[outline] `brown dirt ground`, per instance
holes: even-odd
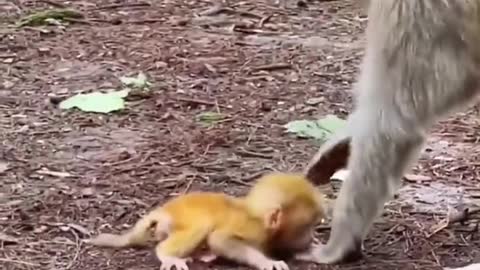
[[[7,269],[154,269],[160,266],[150,250],[127,250],[117,251],[86,246],[80,240],[100,231],[122,230],[151,207],[180,192],[191,190],[221,190],[234,194],[243,193],[252,179],[268,170],[300,170],[317,149],[313,141],[301,140],[285,134],[281,126],[291,120],[317,117],[330,112],[344,117],[351,109],[351,87],[357,73],[363,45],[364,11],[353,1],[330,1],[309,3],[308,7],[278,8],[267,2],[247,0],[233,3],[231,9],[209,16],[201,16],[204,11],[211,10],[213,2],[178,0],[152,1],[130,0],[64,1],[65,5],[81,11],[88,17],[64,28],[55,26],[15,29],[9,26],[23,15],[50,7],[62,1],[0,1],[0,162],[0,264]],[[319,266],[290,262],[291,268],[334,269],[440,269],[439,265],[455,266],[480,260],[478,223],[469,222],[442,230],[429,238],[425,235],[443,218],[444,213],[414,211],[404,204],[392,204],[374,226],[365,244],[366,258],[356,263],[339,266]],[[479,184],[480,157],[478,112],[473,108],[436,125],[426,151],[414,171],[435,180],[473,188]],[[119,87],[119,76],[135,74],[143,70],[154,83],[152,96],[130,100],[126,110],[106,116],[58,109],[53,103],[56,99],[83,91]],[[220,111],[228,117],[213,126],[204,127],[195,120],[198,114],[207,111]],[[242,267],[194,263],[192,269]],[[442,158],[437,160],[436,145],[447,142]],[[327,235],[323,231],[318,234],[325,240]],[[314,97],[318,104],[308,105]]]

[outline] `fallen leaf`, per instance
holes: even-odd
[[[65,109],[78,108],[83,111],[87,112],[108,113],[114,111],[120,110],[124,108],[124,99],[129,93],[130,89],[124,89],[120,91],[114,91],[107,93],[95,92],[87,94],[79,94],[62,101],[59,105],[60,109]]]
[[[346,121],[337,117],[338,116],[332,115],[327,115],[327,116],[318,120],[317,121],[318,125],[324,129],[325,129],[331,132],[332,133],[336,132],[336,131],[345,127]]]
[[[18,27],[29,26],[37,26],[45,24],[47,22],[53,20],[51,19],[57,20],[80,19],[84,18],[83,14],[74,10],[64,9],[51,9],[44,11],[40,11],[29,15],[21,19],[17,24]]]
[[[344,128],[346,121],[337,117],[333,115],[328,115],[322,119],[316,120],[296,120],[288,123],[284,126],[287,130],[287,132],[294,133],[300,137],[313,138],[319,140],[323,140],[327,139],[334,133],[339,129]]]

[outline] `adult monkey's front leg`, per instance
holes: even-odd
[[[322,147],[306,170],[306,175],[315,182],[324,181],[333,169],[325,165],[332,165],[336,170],[344,164],[347,154],[349,176],[342,186],[334,207],[331,236],[327,244],[320,246],[305,254],[301,254],[297,258],[322,263],[334,263],[357,257],[361,252],[361,244],[375,218],[382,211],[384,203],[388,201],[401,183],[401,178],[410,164],[415,159],[424,140],[426,130],[441,117],[473,100],[479,91],[480,27],[480,0],[370,0],[366,51],[356,89],[356,106],[348,120],[346,130]],[[333,162],[328,160],[333,157],[337,158]]]
[[[298,259],[323,263],[335,263],[342,260],[350,260],[357,259],[361,254],[361,244],[373,221],[382,210],[385,202],[390,199],[399,185],[403,173],[423,142],[422,134],[399,129],[397,133],[389,131],[390,125],[381,119],[365,121],[357,120],[352,124],[356,117],[364,117],[359,110],[356,115],[352,115],[349,120],[349,125],[357,129],[350,142],[350,154],[348,162],[348,168],[349,174],[348,178],[343,184],[334,206],[331,235],[327,245],[320,245],[313,250],[297,256]],[[377,130],[374,135],[369,130]]]

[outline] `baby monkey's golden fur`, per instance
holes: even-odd
[[[194,192],[176,197],[150,212],[139,220],[130,231],[120,235],[102,234],[86,242],[99,246],[122,247],[146,245],[151,240],[158,242],[155,249],[158,258],[162,264],[162,269],[169,269],[174,266],[179,270],[189,269],[186,263],[190,256],[205,244],[214,255],[223,257],[261,269],[289,270],[285,261],[271,259],[270,254],[274,251],[295,251],[309,248],[313,238],[312,234],[314,226],[324,218],[325,214],[323,195],[308,181],[300,174],[272,173],[260,178],[245,197],[228,196],[222,193],[202,192]]]

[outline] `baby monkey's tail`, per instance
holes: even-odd
[[[163,215],[156,212],[151,212],[137,221],[133,228],[126,232],[122,234],[117,234],[103,233],[91,239],[86,240],[85,242],[91,244],[98,246],[111,247],[117,248],[132,247],[142,247],[147,245],[150,240],[155,240],[155,235],[157,227],[159,222],[165,222],[162,218]]]

